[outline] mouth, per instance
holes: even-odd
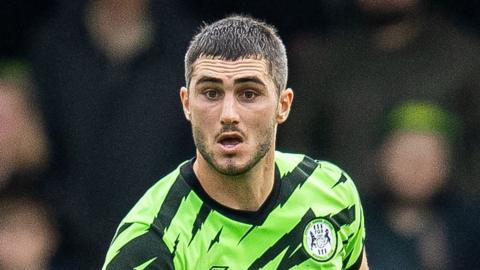
[[[243,143],[243,138],[237,133],[222,133],[218,138],[217,143],[218,143],[225,149],[232,150],[234,149],[242,143]]]

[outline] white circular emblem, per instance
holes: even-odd
[[[331,222],[326,219],[322,218],[318,218],[309,222],[305,228],[303,236],[303,245],[304,249],[308,255],[315,259],[319,261],[326,261],[332,258],[336,251],[337,245],[337,234]]]

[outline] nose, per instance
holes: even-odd
[[[238,124],[239,120],[238,110],[236,101],[234,96],[232,95],[226,95],[223,100],[222,109],[220,120],[222,125],[231,124]]]

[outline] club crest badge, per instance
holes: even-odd
[[[335,253],[337,248],[337,233],[334,228],[331,222],[324,218],[316,218],[308,223],[304,230],[303,239],[303,247],[306,253],[316,260],[323,262],[327,261],[331,259]]]

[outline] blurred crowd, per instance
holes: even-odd
[[[184,83],[183,58],[189,40],[204,20],[209,22],[233,13],[250,14],[275,25],[286,44],[289,57],[289,85],[295,92],[293,110],[287,123],[279,128],[278,148],[283,151],[302,152],[315,158],[334,162],[347,171],[357,184],[364,202],[367,233],[366,245],[371,269],[480,269],[480,165],[480,72],[480,4],[474,0],[392,0],[306,1],[301,4],[286,0],[272,1],[168,0],[117,0],[47,1],[19,0],[0,3],[0,48],[0,269],[47,269],[52,270],[99,269],[117,224],[146,189],[180,162],[194,156],[190,127],[181,112],[178,91]]]

